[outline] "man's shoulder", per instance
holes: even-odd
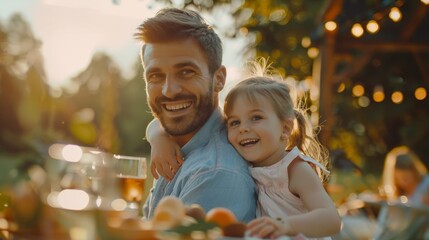
[[[218,131],[218,132],[212,135],[206,137],[210,138],[207,144],[203,145],[191,152],[188,156],[192,163],[189,167],[198,169],[202,168],[206,170],[213,171],[230,171],[250,175],[248,169],[248,165],[246,161],[242,158],[234,148],[228,141],[226,135],[222,131]]]
[[[233,159],[238,161],[239,163],[243,163],[247,166],[245,161],[239,154],[228,140],[227,136],[227,132],[225,128],[220,128],[216,133],[212,135],[208,145],[208,146],[205,147],[212,148],[216,155],[215,156],[221,160],[229,160]]]

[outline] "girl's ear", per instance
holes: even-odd
[[[281,138],[282,140],[286,140],[289,139],[290,136],[292,131],[293,125],[293,120],[289,119],[286,119],[282,121],[282,131]]]
[[[215,73],[214,78],[215,82],[214,83],[214,91],[216,92],[220,92],[224,87],[226,79],[226,70],[225,66],[222,65]]]

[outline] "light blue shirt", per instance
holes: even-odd
[[[422,202],[424,198],[429,198],[429,175],[425,175],[419,184],[416,188],[410,199],[410,202],[413,204],[421,205],[422,204],[427,204],[429,203],[424,203]]]
[[[220,110],[216,109],[212,114],[205,124],[182,149],[185,159],[183,164],[171,182],[162,177],[155,181],[153,187],[144,207],[144,213],[147,218],[152,218],[155,208],[162,197],[169,195],[174,195],[181,199],[185,205],[190,205],[194,203],[198,203],[207,211],[215,207],[225,207],[233,211],[239,221],[247,222],[255,218],[256,208],[256,193],[255,184],[249,173],[247,162],[237,153],[231,144],[227,141],[227,131],[224,124]]]

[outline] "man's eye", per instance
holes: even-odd
[[[180,71],[180,75],[183,77],[189,77],[194,75],[195,73],[195,71],[190,69],[184,69]]]
[[[159,82],[162,81],[163,77],[163,74],[157,73],[151,73],[153,74],[149,74],[146,78],[148,82],[153,83]]]

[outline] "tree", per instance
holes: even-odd
[[[30,156],[39,154],[40,145],[47,136],[39,130],[43,122],[42,118],[46,105],[50,103],[50,98],[48,94],[48,87],[44,80],[43,60],[39,50],[40,43],[34,36],[28,24],[24,21],[20,15],[13,15],[6,26],[0,25],[0,41],[2,42],[0,50],[0,104],[2,116],[0,122],[0,148],[3,153],[10,153],[19,154],[26,153]],[[32,141],[33,136],[39,136],[40,141]]]

